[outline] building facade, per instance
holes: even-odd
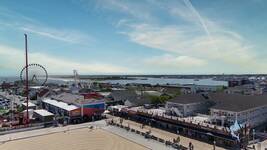
[[[266,122],[267,122],[267,105],[263,106],[261,106],[254,108],[249,109],[241,111],[231,111],[223,109],[216,109],[212,108],[210,109],[211,117],[214,121],[215,122],[219,123],[223,126],[227,125],[231,125],[234,124],[235,120],[237,120],[239,124],[245,125],[245,124],[252,128],[260,125]]]
[[[180,95],[168,101],[167,101],[165,106],[166,110],[172,114],[183,117],[185,117],[197,114],[198,113],[203,113],[207,112],[208,108],[209,101],[201,94],[187,94],[183,95]]]

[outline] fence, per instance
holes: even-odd
[[[145,138],[154,140],[164,144],[167,146],[171,146],[176,149],[181,150],[187,150],[188,148],[181,145],[177,143],[171,142],[173,141],[168,141],[156,136],[155,136],[149,132],[143,132],[136,129],[130,128],[129,126],[125,126],[121,124],[113,122],[114,121],[108,121],[110,122],[106,122],[110,125],[116,126],[126,130],[140,135],[144,137]]]

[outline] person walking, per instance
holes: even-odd
[[[190,142],[189,143],[189,150],[193,150],[194,148],[193,144]]]
[[[190,141],[189,144],[188,149],[191,150],[191,147],[192,143]]]

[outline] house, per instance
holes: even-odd
[[[131,107],[142,106],[149,104],[151,104],[151,101],[149,96],[147,95],[143,95],[141,96],[142,95],[138,96],[134,99],[129,99],[124,102],[124,105]]]
[[[213,103],[209,101],[207,96],[200,94],[186,94],[184,95],[180,95],[173,98],[167,101],[165,107],[168,112],[174,115],[180,116],[183,117],[191,116],[197,113],[207,113],[209,106]]]
[[[149,92],[147,93],[142,91],[126,90],[118,90],[116,91],[112,91],[110,96],[116,101],[120,101],[125,103],[123,104],[130,107],[137,106],[141,106],[147,104],[151,104],[150,96]],[[152,95],[156,93],[152,92]]]
[[[130,104],[130,102],[135,100],[137,96],[136,92],[132,90],[114,90],[116,91],[112,91],[109,97],[114,101],[116,101],[122,103],[127,104],[127,106],[131,106],[133,104]]]

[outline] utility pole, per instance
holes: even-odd
[[[29,93],[28,76],[28,51],[27,38],[27,34],[24,34],[25,38],[25,48],[26,62],[26,80],[25,84],[26,90],[26,114],[27,112],[26,117],[26,124],[30,123],[29,122],[29,117],[28,106],[29,96],[28,91]]]

